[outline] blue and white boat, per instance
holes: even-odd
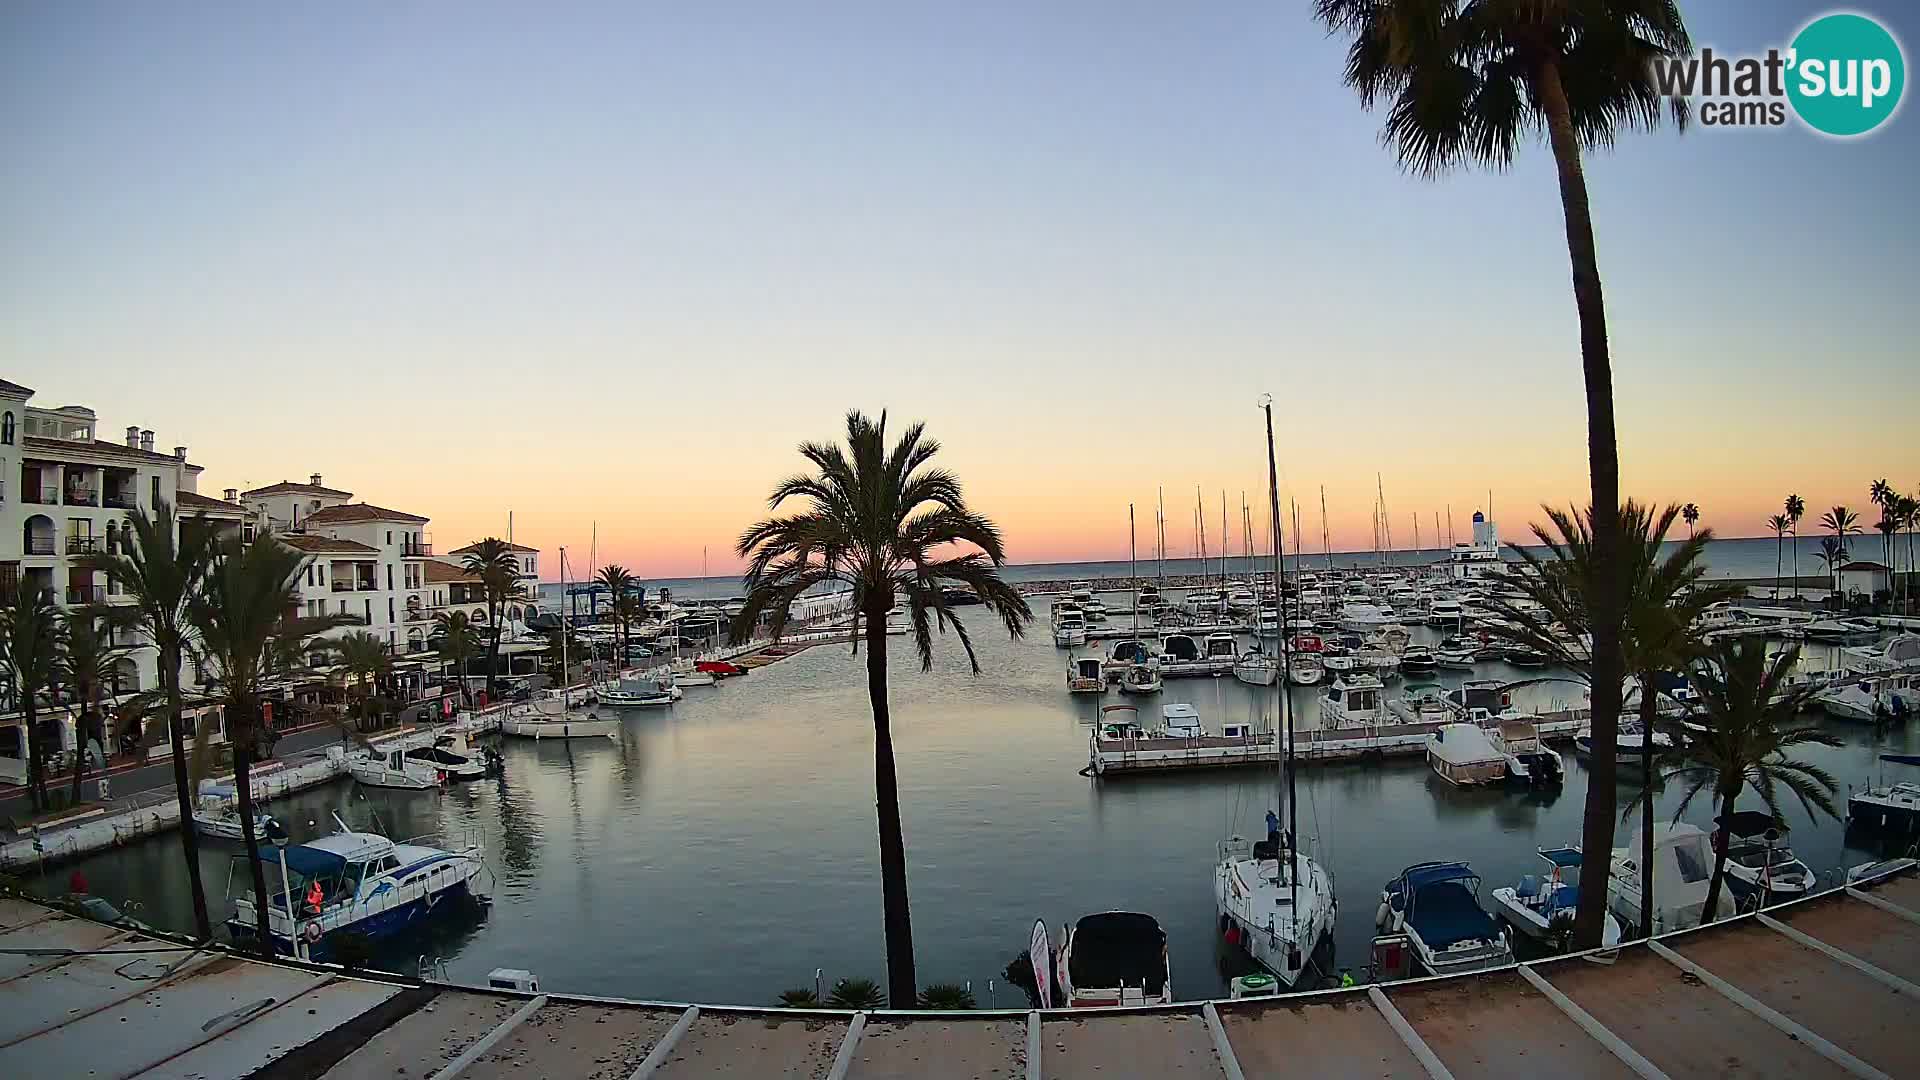
[[[1494,889],[1491,894],[1496,909],[1509,925],[1534,940],[1545,940],[1556,919],[1573,920],[1580,895],[1579,879],[1583,852],[1576,846],[1537,849],[1550,868],[1546,876],[1524,875],[1515,886]],[[1608,912],[1603,930],[1603,948],[1619,944],[1622,932],[1618,919]]]
[[[485,869],[482,847],[475,843],[455,852],[415,842],[398,843],[376,833],[350,831],[342,824],[339,832],[302,844],[260,849],[269,888],[269,925],[276,953],[327,959],[333,935],[350,931],[374,940],[391,936],[477,896],[472,883]],[[251,941],[256,932],[257,915],[251,891],[234,899],[234,913],[226,925],[236,941]],[[309,903],[315,883],[319,886],[319,905]]]
[[[1501,967],[1514,962],[1507,936],[1480,904],[1478,893],[1481,879],[1463,862],[1426,862],[1410,866],[1385,887],[1375,920],[1381,934],[1404,934],[1419,964],[1429,973],[1439,975]]]

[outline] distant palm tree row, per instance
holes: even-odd
[[[1920,490],[1912,496],[1903,495],[1884,477],[1868,484],[1869,501],[1881,511],[1872,528],[1881,534],[1881,558],[1889,573],[1891,604],[1903,611],[1912,603],[1912,579],[1916,568],[1915,533],[1920,530]],[[1841,592],[1840,569],[1853,560],[1848,538],[1865,534],[1861,516],[1843,503],[1824,511],[1817,524],[1829,535],[1822,537],[1820,550],[1814,555],[1823,565],[1833,593]],[[1777,546],[1775,596],[1780,594],[1784,541],[1789,535],[1798,540],[1798,527],[1807,510],[1804,499],[1797,494],[1789,494],[1783,502],[1783,512],[1769,517],[1766,524],[1776,535]],[[1798,580],[1797,544],[1793,577]]]

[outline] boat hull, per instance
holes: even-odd
[[[503,720],[500,729],[501,734],[536,739],[559,739],[616,738],[620,728],[619,720],[586,719],[574,721],[558,720]]]
[[[1862,793],[1848,799],[1848,820],[1851,825],[1894,835],[1909,835],[1920,831],[1920,804],[1907,805],[1878,798]]]

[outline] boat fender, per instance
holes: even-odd
[[[1383,900],[1378,907],[1376,913],[1376,927],[1384,929],[1389,925],[1391,914],[1391,909],[1389,903]]]
[[[309,944],[313,944],[318,943],[323,935],[321,927],[316,922],[309,922],[304,929],[303,935]]]

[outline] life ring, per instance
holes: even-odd
[[[309,944],[317,944],[323,935],[323,931],[317,922],[309,922],[303,931],[303,935]]]

